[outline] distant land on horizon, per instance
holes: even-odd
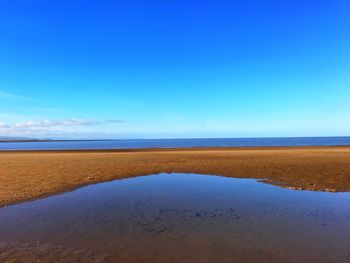
[[[4,136],[0,136],[0,140],[1,142],[12,141],[36,141],[41,139],[26,137],[16,137]]]
[[[70,139],[56,139],[44,138],[26,137],[20,137],[4,136],[0,136],[0,142],[34,142],[39,141],[37,142],[46,141],[66,141]]]

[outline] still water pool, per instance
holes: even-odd
[[[252,179],[240,179],[194,174],[158,174],[91,185],[74,191],[39,200],[6,207],[0,209],[0,262],[15,259],[19,262],[189,262],[328,262],[346,263],[350,262],[350,193],[333,193],[290,190],[262,183]]]

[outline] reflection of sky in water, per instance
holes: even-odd
[[[162,174],[121,180],[84,187],[75,191],[35,201],[0,209],[0,240],[7,241],[52,243],[61,245],[68,244],[80,248],[91,248],[123,258],[137,251],[140,257],[148,257],[160,250],[167,254],[167,259],[182,260],[176,251],[181,250],[184,254],[200,255],[206,259],[222,257],[227,259],[238,253],[240,258],[254,261],[254,257],[273,261],[306,259],[310,262],[350,262],[350,193],[332,193],[290,190],[257,182],[252,179],[241,179],[189,174]]]

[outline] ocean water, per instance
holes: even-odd
[[[0,208],[0,262],[20,257],[30,262],[45,262],[49,258],[53,262],[150,262],[189,263],[204,262],[291,263],[298,262],[321,263],[325,262],[350,263],[350,193],[333,193],[291,190],[259,182],[253,179],[240,179],[206,175],[173,173],[143,176],[87,186],[74,191],[61,194],[43,199],[2,208]]]
[[[350,136],[345,137],[294,137],[272,138],[220,138],[198,139],[143,139],[121,140],[85,140],[57,141],[29,142],[0,142],[0,150],[65,150],[100,149],[118,149],[153,148],[182,148],[205,147],[244,147],[267,146],[325,146],[350,145]]]

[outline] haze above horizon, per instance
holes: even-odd
[[[109,138],[174,138],[247,137],[323,136],[350,136],[350,2],[346,0],[324,1],[271,1],[205,1],[82,1],[6,0],[0,2],[0,136],[46,138],[100,139]]]

